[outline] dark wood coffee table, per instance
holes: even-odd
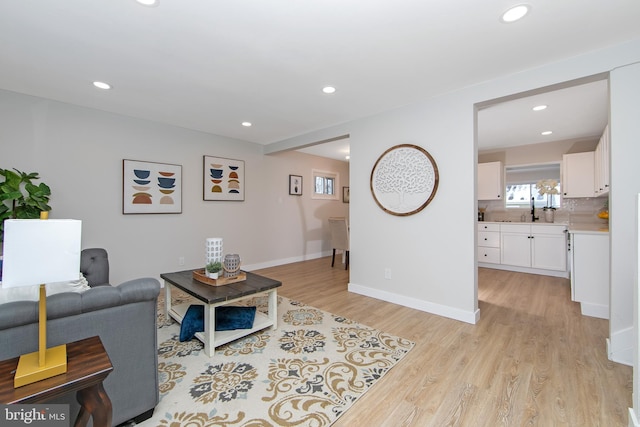
[[[199,332],[194,335],[203,342],[205,354],[210,357],[214,355],[215,347],[222,345],[269,327],[277,329],[277,288],[281,286],[281,282],[246,271],[246,280],[221,286],[212,286],[193,279],[193,270],[187,270],[178,272],[160,274],[165,284],[165,315],[167,319],[170,317],[181,323],[185,315],[190,303],[182,304],[173,306],[171,300],[171,288],[175,287],[187,293],[203,303],[204,307],[204,332]],[[215,311],[216,307],[233,303],[247,298],[262,295],[268,295],[268,314],[257,311],[252,329],[239,329],[227,331],[215,331]]]

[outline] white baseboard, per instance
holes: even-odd
[[[581,311],[582,315],[599,318],[605,319],[609,319],[609,306],[607,305],[593,304],[584,302],[580,302],[581,306]]]
[[[640,423],[633,408],[629,408],[629,419],[628,426],[631,427],[640,427]]]
[[[634,331],[633,326],[614,333],[607,341],[607,346],[608,358],[613,361],[619,363],[630,366],[633,366]]]
[[[249,271],[272,267],[297,262],[315,259],[324,257],[331,256],[332,251],[325,252],[316,253],[281,259],[274,260],[242,266],[242,270]]]
[[[490,263],[478,262],[478,267],[493,269],[526,273],[550,276],[554,277],[569,278],[569,271],[560,271],[541,269],[523,267]]]
[[[459,309],[409,297],[375,289],[352,283],[348,283],[348,291],[407,307],[472,324],[476,324],[480,318],[480,310],[478,309],[474,312]]]

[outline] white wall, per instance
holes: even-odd
[[[638,396],[640,392],[640,382],[637,375],[640,363],[633,348],[634,338],[634,300],[638,264],[637,217],[637,195],[640,191],[640,174],[638,167],[640,156],[640,73],[640,62],[635,64],[615,69],[610,74],[611,110],[611,165],[610,218],[611,258],[610,278],[612,286],[610,295],[611,303],[609,350],[611,359],[634,366],[634,409],[637,421],[640,412]]]
[[[349,185],[349,165],[345,162],[335,161],[295,152],[264,156],[260,145],[84,108],[0,90],[0,167],[40,173],[42,180],[52,188],[51,218],[75,218],[83,220],[83,247],[105,247],[109,252],[112,283],[143,276],[158,277],[162,272],[201,267],[204,261],[204,246],[206,237],[224,237],[224,253],[239,252],[247,269],[317,257],[330,251],[327,216],[348,216],[348,205],[338,201],[310,200],[312,168],[338,171],[343,185]],[[182,165],[183,188],[182,214],[122,215],[122,159],[132,159]],[[244,202],[215,202],[202,200],[203,154],[245,160],[246,190]],[[303,175],[305,187],[302,196],[288,196],[288,174]],[[179,257],[185,257],[185,266],[178,265]]]
[[[345,134],[350,134],[351,150],[351,267],[350,290],[472,323],[478,319],[475,226],[477,206],[475,199],[475,177],[476,149],[474,139],[474,104],[497,98],[597,74],[640,60],[640,38],[633,41],[565,60],[429,99],[424,102],[287,140],[268,148],[273,151]],[[438,165],[440,176],[440,187],[432,203],[418,214],[407,217],[394,217],[383,212],[373,201],[369,185],[371,169],[376,160],[387,148],[402,143],[411,143],[421,146],[431,153]],[[625,307],[611,307],[624,311],[625,322],[631,322],[626,312],[633,296],[629,294],[619,300]],[[384,268],[391,268],[392,279],[384,279]],[[638,177],[638,168],[628,172]],[[612,135],[612,146],[617,144]],[[629,293],[626,286],[622,293]],[[623,87],[629,82],[620,82]]]
[[[475,181],[475,157],[473,133],[473,105],[465,103],[459,94],[451,94],[410,108],[405,108],[354,123],[350,128],[352,169],[351,248],[352,271],[349,290],[356,292],[465,321],[475,324],[477,313],[477,299],[475,295],[475,248],[455,237],[461,235],[473,238],[475,225],[468,213],[474,211],[474,187],[466,189],[463,183]],[[371,170],[379,156],[390,147],[402,143],[418,144],[430,153],[438,166],[439,186],[433,201],[420,213],[406,217],[392,216],[381,210],[371,196],[369,187]],[[384,279],[385,268],[391,269],[391,279]]]

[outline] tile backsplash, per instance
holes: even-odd
[[[598,212],[603,208],[609,197],[601,197],[599,198],[567,198],[562,200],[562,207],[557,209],[555,213],[555,223],[578,224],[599,224],[607,222],[597,217]],[[517,222],[521,221],[522,215],[525,215],[527,223],[531,221],[531,216],[530,209],[509,208],[505,208],[503,199],[493,201],[478,201],[478,208],[485,208],[485,221],[510,221]],[[544,223],[544,214],[542,209],[536,208],[536,216],[540,217],[540,221]]]

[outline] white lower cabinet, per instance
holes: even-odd
[[[583,315],[607,319],[609,318],[609,275],[610,271],[609,256],[609,233],[584,233],[576,232],[571,235],[572,241],[571,245],[573,258],[571,274],[572,298],[581,304],[581,311]]]
[[[501,263],[503,264],[524,267],[531,267],[531,246],[530,225],[515,225],[501,230],[501,243],[502,249]]]
[[[478,223],[478,242],[477,246],[478,256],[478,262],[493,264],[498,264],[501,262],[500,247],[500,228],[498,224],[484,223]]]
[[[482,267],[562,277],[570,277],[567,265],[567,227],[561,224],[532,223],[504,223],[478,222],[477,251],[478,266]]]
[[[504,224],[500,226],[501,232],[501,248],[502,252],[501,259],[501,264],[529,268],[566,272],[567,268],[567,260],[566,227],[562,225],[550,225],[510,224]]]
[[[562,231],[556,228],[557,233],[548,234],[540,233],[533,233],[532,238],[532,267],[535,268],[560,271],[567,271],[567,243],[566,228],[562,227]]]

